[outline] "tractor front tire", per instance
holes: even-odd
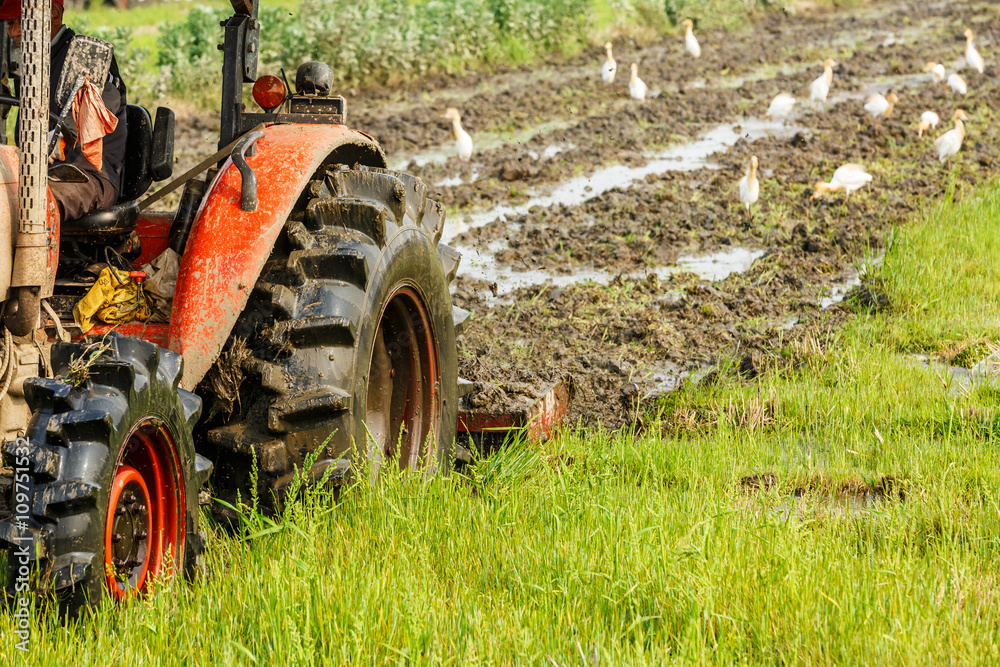
[[[455,324],[466,313],[453,309],[448,285],[458,267],[458,253],[439,243],[444,220],[442,206],[426,197],[426,186],[415,177],[383,169],[338,165],[326,168],[312,180],[284,228],[219,363],[242,368],[252,377],[241,384],[231,416],[211,416],[207,452],[216,463],[215,494],[230,504],[247,500],[256,474],[257,494],[265,511],[277,510],[297,470],[316,481],[332,466],[348,460],[355,475],[362,466],[373,480],[387,463],[411,470],[443,471],[451,468],[457,415],[457,356]],[[208,378],[208,392],[220,371],[215,367]]]
[[[149,342],[112,333],[93,345],[57,344],[52,351],[52,365],[58,379],[33,379],[25,382],[26,398],[33,412],[26,438],[4,443],[4,455],[15,470],[14,516],[0,524],[0,536],[15,547],[8,551],[8,585],[24,563],[20,545],[29,544],[32,589],[44,599],[54,598],[63,614],[75,617],[85,606],[98,604],[105,597],[121,601],[148,591],[154,582],[194,568],[203,546],[198,529],[198,490],[213,470],[210,462],[195,453],[192,432],[201,410],[201,398],[179,387],[183,363],[180,356]],[[67,374],[78,386],[66,382]],[[25,513],[29,520],[18,523]]]

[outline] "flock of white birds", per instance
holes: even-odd
[[[817,182],[811,199],[815,199],[825,193],[845,191],[845,204],[851,193],[869,183],[873,178],[861,164],[849,163],[836,169],[829,182]],[[953,128],[937,137],[933,142],[942,163],[959,152],[966,134],[964,124],[969,119],[961,108],[952,113]],[[760,190],[757,174],[759,163],[757,156],[750,156],[746,173],[738,182],[738,194],[749,218],[751,206],[758,201]],[[824,107],[833,82],[833,69],[839,64],[829,57],[824,63],[824,72],[810,84],[810,103],[820,108]],[[458,154],[462,161],[469,161],[473,151],[472,138],[462,126],[460,112],[454,108],[448,108],[442,118],[451,120]],[[875,94],[865,98],[864,108],[872,117],[874,124],[882,117],[890,117],[899,99],[894,92],[886,96]],[[926,63],[924,72],[930,73],[939,81],[944,82],[956,94],[965,95],[968,89],[965,81],[956,71],[948,75],[945,66],[931,61]],[[783,92],[775,96],[769,105],[765,118],[786,121],[796,104],[796,98],[791,93]],[[964,31],[966,39],[964,54],[967,65],[980,74],[984,73],[985,61],[973,44],[974,34],[970,28]],[[630,97],[635,100],[645,100],[649,87],[638,77],[638,63],[632,63],[628,88]],[[605,45],[606,58],[601,68],[602,81],[609,85],[614,82],[617,71],[617,64],[613,56],[613,45],[609,41]],[[701,57],[701,47],[693,31],[693,22],[688,18],[683,21],[685,28],[684,46],[690,57]],[[936,127],[941,120],[936,112],[928,110],[922,113],[917,129],[918,136]]]

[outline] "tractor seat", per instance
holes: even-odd
[[[173,148],[173,112],[164,108],[157,109],[157,136],[154,137],[153,124],[146,109],[137,105],[127,105],[126,112],[127,134],[125,155],[121,172],[121,191],[118,203],[109,208],[92,211],[77,219],[64,221],[61,228],[61,234],[76,237],[109,237],[127,234],[134,230],[139,216],[138,199],[148,190],[154,179],[158,181],[169,178],[172,172]],[[153,155],[155,147],[157,155]]]
[[[62,235],[87,237],[98,236],[106,237],[127,234],[134,230],[139,216],[138,201],[129,201],[117,204],[107,209],[95,210],[77,219],[65,222],[62,226],[60,231]]]

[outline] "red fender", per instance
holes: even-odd
[[[324,162],[362,163],[370,166],[385,167],[384,153],[371,137],[342,125],[271,125],[257,142],[255,155],[246,160],[257,176],[259,204],[254,212],[243,212],[240,206],[242,176],[230,160],[225,163],[208,190],[195,219],[181,262],[169,326],[168,347],[184,357],[183,387],[192,391],[217,359],[238,317],[245,307],[251,292],[282,228],[305,186]]]

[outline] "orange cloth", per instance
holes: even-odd
[[[83,154],[96,169],[101,170],[103,163],[103,137],[115,130],[119,120],[107,109],[103,101],[100,89],[90,81],[89,76],[74,99],[72,110],[73,116],[77,129],[77,142],[80,146]]]

